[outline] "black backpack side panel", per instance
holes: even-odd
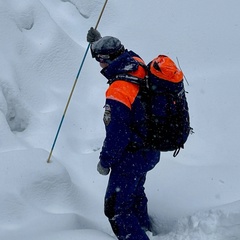
[[[149,85],[149,98],[148,107],[149,129],[148,142],[151,147],[158,150],[163,151],[173,151],[184,147],[184,143],[185,143],[189,135],[190,131],[190,124],[188,108],[187,100],[186,99],[183,81],[178,83],[174,83],[164,80],[160,79],[152,74],[150,72],[148,77]]]

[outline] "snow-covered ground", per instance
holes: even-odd
[[[85,51],[87,47],[86,34],[89,28],[95,25],[104,2],[103,0],[0,0],[0,164],[0,239],[7,240],[61,240],[66,239],[97,240],[114,238],[109,224],[103,213],[103,201],[107,179],[97,173],[96,166],[100,149],[105,134],[102,119],[106,81],[99,73],[100,67],[88,54],[67,112],[50,163],[46,163],[68,98]],[[239,12],[240,2],[236,0],[191,0],[153,0],[125,1],[109,0],[99,26],[102,35],[112,35],[121,39],[124,45],[140,54],[147,62],[160,53],[178,59],[189,83],[185,83],[190,110],[192,126],[195,134],[191,135],[184,150],[174,159],[170,153],[163,153],[159,164],[149,173],[146,185],[149,202],[149,212],[155,223],[158,234],[149,239],[174,240],[240,240],[240,234],[240,161],[239,143],[240,138],[239,77],[240,33]]]

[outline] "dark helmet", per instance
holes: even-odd
[[[124,46],[122,45],[120,40],[114,37],[110,36],[107,36],[103,37],[97,41],[92,43],[91,49],[92,53],[92,55],[96,60],[100,62],[104,62],[109,63],[120,55],[124,52]]]

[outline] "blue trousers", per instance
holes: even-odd
[[[147,210],[147,203],[148,201],[144,191],[144,185],[146,178],[146,173],[119,173],[115,169],[115,172],[113,169],[110,175],[107,189],[105,197],[105,214],[108,218],[111,225],[113,231],[119,240],[149,240],[144,230],[148,230],[150,225],[149,218]]]

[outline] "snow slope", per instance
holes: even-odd
[[[58,239],[110,239],[114,238],[108,222],[103,213],[103,201],[107,179],[96,172],[99,152],[105,134],[102,119],[106,81],[99,73],[100,68],[89,54],[84,65],[61,129],[50,163],[46,162],[69,95],[87,45],[86,34],[89,28],[95,25],[104,2],[103,0],[12,0],[6,1],[0,0],[0,146],[0,195],[0,239],[8,240],[23,239],[49,240]],[[238,10],[240,3],[236,0],[223,1],[175,0],[127,1],[109,0],[99,26],[102,35],[113,35],[119,38],[127,48],[136,51],[148,62],[158,54],[166,54],[174,59],[178,58],[189,84],[185,83],[190,110],[192,126],[195,134],[191,135],[184,150],[174,159],[170,153],[163,153],[159,164],[149,173],[146,188],[149,200],[149,212],[155,223],[158,234],[149,239],[178,240],[198,239],[202,240],[240,239],[240,223],[239,158],[240,115],[239,104],[239,53],[240,31]]]

